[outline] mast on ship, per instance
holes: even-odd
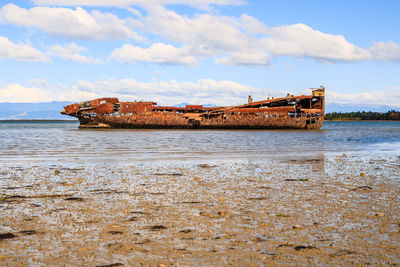
[[[325,114],[325,100],[324,102],[325,94],[325,88],[326,87],[322,86],[319,88],[311,88],[312,90],[312,96],[314,97],[318,97],[320,100],[320,109],[322,110],[322,114]]]

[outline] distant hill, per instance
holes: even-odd
[[[52,101],[54,102],[34,103],[0,103],[0,120],[13,119],[17,120],[32,119],[63,119],[65,120],[74,118],[68,116],[62,115],[60,113],[65,105],[71,104],[71,102],[61,101]]]
[[[393,110],[400,111],[400,107],[396,107],[387,105],[375,105],[355,104],[343,104],[331,103],[327,103],[325,107],[325,113],[340,112],[363,112],[361,111],[370,112],[376,112],[385,113],[391,110]]]
[[[31,119],[62,119],[66,120],[75,118],[59,114],[63,107],[73,102],[61,101],[52,101],[54,102],[36,103],[0,103],[0,120],[5,120],[14,119],[18,120]],[[328,103],[326,106],[326,113],[339,112],[353,112],[364,111],[379,112],[384,113],[393,110],[400,111],[400,108],[386,105],[370,105],[344,104]],[[188,103],[181,103],[174,106],[176,107],[185,107]],[[202,106],[215,106],[210,104],[205,104]]]

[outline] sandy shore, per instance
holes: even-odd
[[[231,265],[262,266],[266,264],[325,265],[339,264],[350,265],[400,265],[400,158],[378,158],[360,159],[343,156],[330,159],[325,158],[279,161],[190,161],[184,160],[159,163],[140,162],[122,166],[25,164],[1,164],[0,176],[0,265],[28,265],[125,266],[145,264],[154,266]]]

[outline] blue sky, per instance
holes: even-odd
[[[287,93],[305,94],[310,87],[326,86],[328,103],[383,104],[400,107],[400,20],[397,13],[400,8],[400,1],[341,1],[297,1],[293,0],[271,1],[214,0],[21,0],[17,1],[1,1],[0,10],[0,102],[80,101],[105,96],[116,96],[123,100],[151,100],[163,105],[171,105],[184,102],[204,104],[227,105],[244,103],[250,93],[256,100],[271,96],[281,96]]]

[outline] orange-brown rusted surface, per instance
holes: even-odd
[[[108,114],[113,112],[114,111],[113,104],[111,103],[105,103],[98,105],[95,110],[96,113],[99,114]]]
[[[121,102],[116,98],[102,98],[65,106],[62,114],[73,116],[78,118],[82,127],[141,128],[192,128],[237,129],[267,129],[282,128],[305,129],[319,129],[322,125],[324,118],[324,109],[325,87],[313,89],[311,95],[294,96],[289,94],[285,97],[252,102],[251,95],[247,104],[222,107],[204,107],[200,105],[188,105],[181,107],[157,106],[156,102]]]
[[[186,105],[185,109],[188,110],[202,110],[203,108],[203,106],[201,105]]]
[[[120,105],[119,112],[122,113],[133,113],[140,112],[153,111],[153,106],[157,103],[153,102],[121,102]]]
[[[99,99],[92,100],[90,101],[91,105],[92,106],[96,106],[100,104],[107,103],[117,103],[119,102],[118,98],[101,98]]]
[[[79,105],[77,104],[73,104],[66,106],[65,109],[66,114],[71,115],[69,114],[73,114],[79,111]]]

